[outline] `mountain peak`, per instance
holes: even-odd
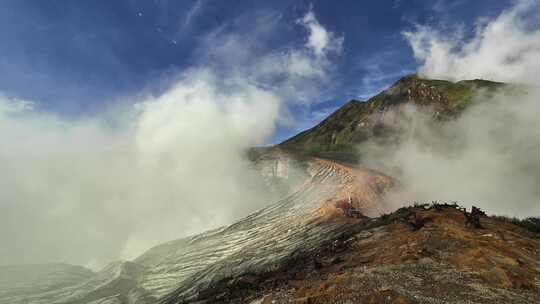
[[[278,145],[279,147],[298,153],[347,161],[356,161],[354,146],[370,138],[379,136],[380,126],[385,112],[395,110],[399,105],[412,104],[418,107],[428,109],[439,119],[447,119],[459,115],[467,106],[471,104],[476,93],[480,90],[486,90],[491,92],[505,84],[481,79],[469,80],[454,82],[443,80],[421,78],[416,74],[411,74],[402,77],[389,87],[366,101],[351,100],[314,127],[298,134]]]

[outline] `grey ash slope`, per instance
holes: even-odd
[[[199,292],[225,279],[239,277],[246,273],[259,273],[278,266],[298,252],[305,252],[318,247],[320,243],[328,241],[343,231],[352,222],[332,219],[337,210],[328,203],[341,195],[355,184],[355,174],[363,174],[373,178],[373,182],[364,184],[357,192],[366,195],[366,199],[379,199],[385,188],[392,185],[386,177],[367,170],[352,171],[342,166],[327,161],[312,159],[305,165],[307,178],[295,191],[278,202],[251,215],[229,226],[154,247],[132,262],[115,262],[83,282],[48,291],[22,294],[0,296],[0,303],[20,304],[37,303],[68,303],[72,304],[93,303],[107,304],[130,303],[155,303],[160,300],[189,301],[200,297]],[[379,201],[372,201],[373,206],[379,205]]]
[[[197,246],[192,247],[193,253],[187,252],[180,257],[177,253],[171,263],[177,266],[184,265],[190,268],[200,264],[210,263],[201,267],[202,271],[180,280],[182,284],[172,293],[162,299],[162,303],[189,302],[205,297],[199,292],[226,281],[233,281],[242,275],[262,273],[278,267],[300,252],[308,252],[317,248],[321,244],[338,236],[354,221],[328,220],[334,216],[336,211],[328,202],[339,197],[357,182],[353,173],[338,165],[323,161],[314,160],[309,166],[312,173],[310,180],[297,191],[276,204],[255,213],[241,221],[215,233],[215,236],[204,236]],[[367,171],[359,171],[375,179],[377,184],[367,183],[360,187],[364,197],[364,201],[381,199],[382,192],[393,185],[383,176]],[[190,254],[194,254],[194,259],[191,260]]]
[[[52,303],[91,303],[98,300],[111,298],[112,295],[118,295],[120,299],[124,290],[129,289],[134,285],[136,278],[142,269],[141,266],[128,262],[113,262],[102,270],[96,273],[79,266],[58,264],[38,265],[16,265],[3,268],[3,275],[12,285],[11,276],[18,273],[25,287],[24,289],[10,287],[0,292],[0,303],[26,304],[33,303],[47,304]],[[108,301],[103,303],[124,303],[122,302]]]
[[[64,264],[33,264],[28,265],[14,265],[0,266],[0,299],[21,296],[28,296],[35,293],[43,293],[62,288],[79,283],[83,282],[93,277],[96,274],[90,270],[83,267]]]

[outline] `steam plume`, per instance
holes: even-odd
[[[338,54],[342,39],[327,31],[315,18],[313,12],[308,11],[309,20],[298,25],[305,27],[308,35],[313,27],[326,38],[315,46],[310,42],[299,48],[291,48],[284,52],[255,52],[257,33],[247,37],[216,31],[204,39],[200,48],[210,50],[200,56],[205,60],[178,76],[178,81],[166,92],[158,96],[150,96],[133,106],[107,111],[91,117],[71,119],[32,109],[32,102],[0,97],[0,165],[0,205],[0,263],[68,262],[97,267],[117,258],[133,258],[153,245],[229,223],[234,219],[271,202],[251,165],[243,156],[246,148],[264,143],[272,134],[281,112],[286,111],[291,91],[303,92],[304,97],[314,94],[313,84],[324,81],[329,71],[328,54]],[[235,52],[252,48],[254,52]]]

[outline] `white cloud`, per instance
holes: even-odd
[[[14,113],[18,113],[33,110],[34,106],[32,102],[24,100],[14,98],[10,98],[3,96],[0,95],[0,100],[3,102],[0,102],[0,114]]]
[[[316,18],[314,13],[312,9],[310,9],[303,18],[299,19],[297,22],[305,27],[309,34],[306,44],[307,47],[312,50],[315,55],[319,57],[324,57],[330,52],[340,53],[342,48],[343,41],[343,37],[336,37],[334,33],[330,32],[320,24]]]
[[[282,101],[274,94],[249,84],[242,79],[234,80],[233,88],[224,88],[210,71],[194,70],[185,74],[179,82],[163,95],[148,99],[131,114],[134,120],[118,129],[110,129],[101,117],[71,121],[43,113],[6,111],[0,112],[0,135],[2,139],[0,154],[2,189],[1,193],[0,238],[4,246],[0,262],[28,262],[59,261],[76,263],[88,262],[91,258],[94,264],[101,264],[120,257],[131,258],[157,243],[228,223],[232,220],[271,201],[271,196],[265,196],[262,186],[244,155],[244,148],[262,143],[272,134]],[[13,101],[1,100],[0,108],[17,109],[22,107]],[[11,236],[14,231],[18,234],[16,240]]]
[[[184,23],[182,28],[184,29],[191,24],[192,20],[198,15],[199,15],[203,8],[204,0],[196,0],[194,4],[192,6],[188,11],[186,15]]]
[[[282,112],[286,112],[290,102],[286,97],[295,92],[303,92],[307,97],[316,92],[316,85],[326,73],[293,73],[287,64],[292,53],[312,64],[311,68],[326,72],[328,59],[321,60],[310,48],[291,49],[284,53],[256,53],[257,36],[242,37],[218,31],[205,39],[216,47],[207,48],[199,65],[183,72],[173,86],[161,95],[148,97],[134,106],[79,119],[67,119],[51,114],[31,110],[30,103],[0,98],[0,235],[0,263],[63,262],[101,265],[115,258],[131,258],[153,245],[225,224],[272,201],[263,189],[262,183],[244,155],[246,148],[264,143],[272,134]]]
[[[401,189],[395,196],[391,195],[397,207],[414,202],[430,202],[436,200],[450,202],[455,201],[467,207],[472,205],[480,207],[490,214],[525,217],[540,215],[540,207],[538,201],[540,194],[537,184],[540,184],[540,156],[537,152],[540,147],[540,122],[537,118],[540,94],[539,89],[529,89],[526,93],[521,87],[517,90],[503,90],[492,96],[480,94],[474,97],[475,101],[473,106],[457,119],[443,124],[433,121],[432,116],[410,106],[400,110],[401,115],[389,116],[393,113],[386,113],[385,117],[393,117],[387,123],[393,128],[401,130],[399,137],[384,143],[374,141],[359,147],[365,165],[391,175],[399,180]]]
[[[269,49],[261,43],[260,38],[268,34],[280,21],[281,15],[259,16],[260,20],[266,20],[266,22],[258,22],[251,30],[250,34],[224,33],[225,25],[204,38],[201,49],[205,63],[210,61],[220,66],[220,70],[235,74],[248,75],[248,79],[259,86],[268,88],[275,92],[284,100],[306,104],[313,103],[320,93],[320,88],[331,79],[333,68],[333,59],[341,54],[344,38],[333,33],[324,28],[316,19],[314,12],[310,10],[296,23],[308,32],[308,41],[301,47],[278,48],[274,46]],[[323,32],[324,40],[313,46],[313,31],[316,27],[317,32]]]
[[[507,82],[516,82],[534,84],[540,84],[537,76],[540,72],[540,27],[538,23],[538,17],[540,13],[540,6],[537,1],[527,0],[517,1],[512,8],[506,10],[493,20],[488,21],[480,20],[471,39],[466,40],[460,32],[445,35],[434,29],[424,26],[418,25],[414,31],[404,33],[412,48],[416,58],[421,62],[419,73],[427,77],[453,80],[472,79],[479,78]]]
[[[475,205],[484,208],[487,212],[521,217],[536,216],[540,213],[538,202],[540,194],[537,186],[540,182],[538,149],[540,149],[540,124],[538,119],[540,92],[537,87],[540,83],[537,76],[540,72],[540,25],[538,21],[540,5],[535,1],[518,1],[515,5],[492,20],[479,20],[473,37],[467,40],[461,31],[444,35],[435,29],[418,25],[415,31],[404,33],[421,65],[418,72],[424,77],[457,80],[481,78],[500,81],[533,84],[533,86],[515,86],[502,88],[492,96],[481,92],[473,98],[472,104],[460,117],[446,123],[434,122],[431,116],[420,110],[409,107],[400,110],[401,115],[389,116],[394,118],[389,124],[403,133],[399,137],[382,144],[375,142],[359,147],[367,164],[399,179],[403,190],[396,198],[399,205],[413,201],[430,201],[434,200],[457,201],[468,206]]]

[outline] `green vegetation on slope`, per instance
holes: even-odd
[[[397,110],[399,105],[412,104],[421,109],[431,112],[435,119],[441,120],[452,119],[473,103],[475,95],[483,92],[492,93],[504,84],[483,80],[469,80],[454,82],[439,80],[422,79],[413,74],[402,78],[389,88],[366,101],[351,100],[320,123],[314,127],[302,132],[278,145],[279,147],[301,155],[316,156],[344,161],[356,161],[355,145],[374,137],[381,137],[385,135],[387,130],[382,123],[385,115],[388,111]]]

